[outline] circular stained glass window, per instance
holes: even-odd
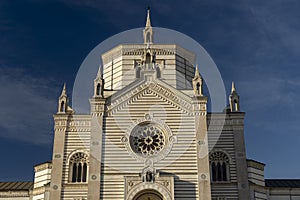
[[[165,144],[165,138],[163,133],[160,128],[159,128],[153,124],[149,123],[151,124],[141,124],[134,128],[132,132],[130,137],[130,141],[131,147],[135,153],[141,154],[143,156],[151,156],[155,155],[160,152],[163,148]]]

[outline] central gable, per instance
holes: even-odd
[[[139,102],[143,104],[142,98],[148,103],[144,107],[162,103],[167,104],[171,106],[175,109],[179,110],[185,113],[190,114],[192,109],[192,99],[185,94],[171,87],[165,83],[159,80],[147,81],[144,80],[128,86],[114,94],[108,98],[107,111],[107,115],[109,116],[125,107],[129,106],[134,102]]]

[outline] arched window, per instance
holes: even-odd
[[[65,102],[63,101],[62,100],[60,108],[60,112],[65,112]]]
[[[146,56],[146,64],[150,64],[151,62],[151,57],[150,53],[147,53]]]
[[[212,182],[225,182],[229,181],[229,158],[225,153],[218,151],[211,153],[209,157],[210,164],[211,178]]]
[[[73,155],[70,160],[70,176],[69,181],[75,183],[83,183],[87,181],[88,160],[88,158],[87,154],[80,152],[78,152]]]
[[[237,99],[234,99],[233,104],[233,111],[238,111],[238,103]]]
[[[157,78],[161,78],[161,72],[159,67],[156,67],[156,72]]]
[[[96,95],[99,96],[100,94],[100,92],[101,86],[99,82],[97,85],[96,91]]]
[[[201,90],[199,81],[196,86],[197,94],[198,95],[200,95],[201,91],[199,90]]]

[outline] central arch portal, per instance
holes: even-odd
[[[163,196],[161,194],[154,190],[144,190],[146,191],[142,191],[137,194],[133,199],[134,200],[164,200]]]

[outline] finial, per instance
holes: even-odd
[[[196,65],[195,69],[196,67],[195,72],[194,79],[200,78],[201,80],[202,78],[199,72],[198,65],[197,63]]]
[[[148,6],[147,13],[146,27],[151,27],[150,14],[150,6]]]
[[[199,69],[198,68],[198,64],[196,64],[195,77],[200,77]]]
[[[235,92],[236,91],[234,81],[232,81],[232,85],[231,92]]]

